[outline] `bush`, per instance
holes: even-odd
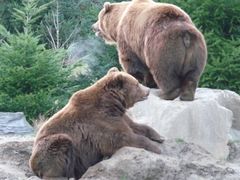
[[[56,51],[45,49],[44,45],[38,43],[40,38],[34,37],[30,34],[20,34],[18,35],[9,35],[0,47],[0,111],[23,111],[28,118],[35,118],[40,114],[44,114],[50,110],[56,108],[58,104],[53,103],[57,98],[56,93],[58,89],[62,89],[65,85],[68,74],[62,67],[62,60],[64,56],[64,52],[61,50]]]
[[[215,42],[220,44],[219,45],[219,53],[216,55],[212,54],[210,55],[209,53],[209,57],[211,57],[211,62],[208,63],[206,67],[205,71],[201,80],[201,85],[205,87],[209,87],[221,89],[229,89],[234,91],[240,94],[240,78],[239,80],[240,74],[240,40],[239,43],[236,41],[218,40],[221,38],[217,38]]]

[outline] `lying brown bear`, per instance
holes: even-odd
[[[77,179],[81,177],[88,167],[94,165],[105,157],[110,156],[123,146],[130,146],[145,149],[160,154],[160,150],[156,142],[163,143],[163,139],[158,133],[148,126],[138,124],[133,122],[126,113],[126,109],[132,107],[137,102],[146,99],[149,93],[149,88],[143,86],[134,78],[130,75],[124,72],[119,72],[116,68],[112,68],[107,75],[88,88],[79,91],[73,94],[68,103],[65,107],[54,115],[42,126],[37,134],[34,144],[32,154],[29,163],[31,168],[36,175],[42,178],[73,177]]]
[[[112,3],[105,3],[103,9],[99,12],[98,21],[92,26],[97,35],[105,39],[107,43],[116,44],[118,51],[120,63],[125,71],[132,75],[145,85],[149,87],[160,87],[160,98],[171,100],[179,96],[181,100],[193,100],[196,88],[197,88],[199,79],[204,69],[207,58],[207,50],[204,38],[194,25],[189,16],[181,9],[175,5],[164,3],[157,3],[151,0],[134,0],[130,2]]]

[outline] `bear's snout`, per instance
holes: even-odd
[[[142,85],[142,84],[139,85],[142,92],[141,91],[142,97],[141,99],[143,100],[147,99],[148,95],[149,97],[150,92],[150,88],[147,87]]]
[[[93,32],[95,32],[95,36],[100,37],[101,39],[102,35],[99,27],[99,23],[97,22],[93,24],[92,27]]]
[[[99,31],[98,22],[97,22],[92,25],[92,29],[94,32],[98,32]]]

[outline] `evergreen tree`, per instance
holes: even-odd
[[[68,72],[62,68],[62,64],[65,53],[63,50],[59,49],[58,50],[46,49],[44,45],[39,43],[39,37],[35,37],[31,31],[32,29],[32,23],[39,18],[38,16],[41,11],[41,7],[38,11],[36,10],[34,15],[27,10],[33,8],[27,2],[24,6],[23,11],[17,10],[15,15],[24,25],[24,33],[12,34],[8,32],[3,26],[0,26],[0,32],[2,39],[0,46],[0,111],[22,111],[26,114],[28,118],[35,118],[40,114],[47,114],[59,107],[59,101],[55,101],[63,94],[63,88],[66,82],[68,76]],[[36,0],[31,0],[31,3],[35,4]],[[38,7],[34,5],[34,9]]]

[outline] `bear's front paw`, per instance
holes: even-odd
[[[157,137],[159,138],[153,137],[150,138],[151,140],[159,143],[163,143],[165,140],[165,138],[161,136]]]
[[[153,131],[149,131],[148,136],[148,138],[152,140],[153,141],[160,143],[163,143],[165,140],[165,138],[159,135],[157,132]]]

